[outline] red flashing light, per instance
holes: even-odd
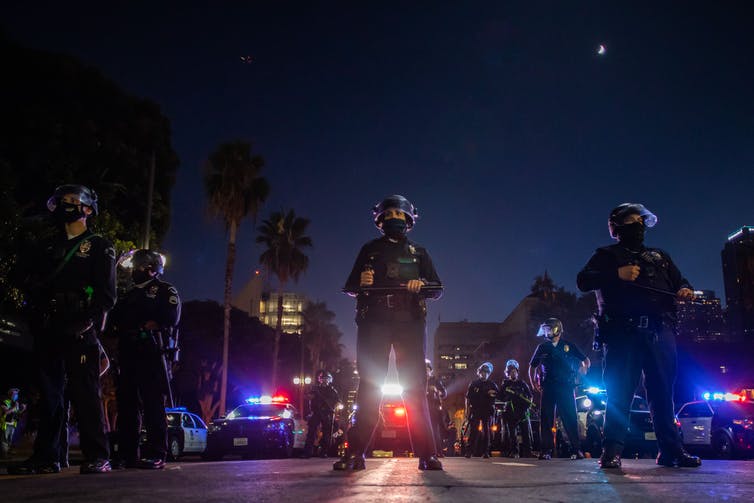
[[[289,402],[289,398],[285,396],[281,395],[276,395],[271,398],[273,403],[287,403]]]
[[[394,414],[397,416],[405,416],[406,412],[405,408],[403,407],[398,407],[394,409]]]

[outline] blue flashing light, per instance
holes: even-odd
[[[592,402],[589,398],[585,398],[582,403],[584,407],[590,407],[592,406]]]
[[[702,394],[702,398],[705,400],[709,400],[711,396],[710,392],[706,392]]]
[[[168,412],[186,412],[188,411],[186,407],[184,406],[180,406],[178,407],[174,407],[170,408],[170,407],[165,408],[165,411]]]
[[[605,392],[605,390],[597,387],[589,387],[584,390],[588,393],[592,394],[596,394],[600,393]]]

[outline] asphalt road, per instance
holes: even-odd
[[[183,502],[302,502],[379,501],[449,501],[465,503],[472,501],[556,501],[574,502],[657,501],[669,502],[754,501],[754,461],[705,460],[702,467],[695,469],[675,469],[656,466],[652,460],[625,460],[621,471],[601,471],[594,460],[517,460],[494,457],[488,460],[457,458],[444,459],[445,472],[421,472],[417,470],[417,459],[367,459],[367,470],[360,472],[335,472],[331,470],[332,459],[301,459],[210,462],[188,461],[169,464],[165,471],[122,470],[100,475],[79,475],[77,467],[67,468],[61,474],[19,477],[0,474],[1,501],[110,502],[178,501]]]

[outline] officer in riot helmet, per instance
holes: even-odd
[[[387,371],[391,345],[395,352],[397,365],[409,419],[409,427],[414,451],[419,458],[419,470],[442,470],[442,464],[437,458],[426,394],[427,377],[425,365],[426,345],[426,300],[439,298],[442,293],[442,285],[427,250],[407,238],[407,233],[413,229],[419,215],[412,203],[401,195],[391,195],[373,207],[373,223],[384,236],[366,243],[361,249],[343,291],[357,298],[356,320],[358,327],[357,362],[360,379],[356,400],[358,407],[355,424],[348,433],[349,451],[342,460],[334,464],[334,470],[365,469],[364,454],[378,421],[382,386]]]
[[[40,423],[31,458],[20,464],[8,466],[8,472],[14,474],[32,474],[55,473],[60,472],[59,453],[65,403],[64,391],[67,383],[76,414],[84,462],[79,469],[82,474],[102,473],[110,471],[108,442],[105,433],[104,413],[100,396],[98,339],[107,312],[113,307],[116,298],[115,277],[115,251],[111,243],[90,229],[89,218],[98,214],[98,198],[94,191],[83,185],[70,184],[57,187],[46,203],[59,233],[48,241],[44,239],[37,256],[24,258],[29,261],[28,267],[19,266],[28,273],[25,290],[32,312],[30,323],[35,339],[36,360],[39,366],[40,402]]]
[[[659,450],[657,465],[695,468],[701,465],[700,458],[686,453],[674,421],[673,386],[676,375],[677,359],[675,341],[676,317],[676,300],[694,300],[693,288],[663,249],[645,247],[645,230],[656,225],[658,218],[642,204],[624,202],[609,213],[608,226],[610,235],[618,243],[597,249],[576,278],[580,291],[594,291],[599,308],[598,341],[604,353],[603,376],[608,396],[604,430],[603,451],[600,460],[601,468],[620,468],[622,450],[629,427],[628,418],[634,392],[643,374]]]
[[[491,423],[495,410],[494,406],[495,400],[499,394],[499,387],[490,378],[494,368],[491,362],[486,362],[478,367],[477,372],[478,379],[471,382],[466,393],[466,417],[469,423],[470,430],[469,437],[469,444],[466,450],[465,457],[469,458],[472,454],[481,456],[485,459],[489,458],[491,435]]]
[[[111,333],[117,337],[120,371],[117,394],[119,412],[117,422],[119,453],[118,466],[123,467],[136,467],[146,469],[164,469],[167,453],[167,426],[165,415],[166,400],[172,407],[170,383],[172,363],[177,359],[177,328],[181,312],[181,303],[176,287],[159,279],[164,271],[164,260],[160,254],[152,250],[141,249],[134,252],[131,258],[131,274],[134,285],[118,301],[110,317]],[[146,443],[139,448],[140,415],[143,419],[146,432]]]
[[[447,390],[441,379],[434,375],[432,364],[430,360],[425,360],[428,381],[427,386],[427,396],[429,411],[431,418],[437,456],[443,458],[444,440],[448,437],[447,424],[447,414],[443,408],[443,401],[447,396]]]
[[[541,393],[540,412],[540,432],[541,446],[539,459],[551,460],[554,445],[555,412],[560,418],[571,445],[571,459],[583,459],[584,455],[580,450],[577,424],[576,407],[574,392],[577,373],[586,374],[591,364],[590,360],[572,343],[562,338],[564,332],[562,322],[555,318],[550,318],[541,324],[537,336],[546,338],[545,342],[539,344],[530,360],[528,373],[530,381],[534,389]]]
[[[500,400],[506,403],[503,415],[505,442],[509,457],[530,457],[532,448],[532,435],[530,417],[530,409],[533,404],[533,396],[529,387],[524,381],[519,378],[519,364],[515,359],[511,359],[506,362],[505,378],[500,385]],[[518,438],[519,434],[521,438],[521,446],[519,450]]]
[[[335,416],[335,411],[340,399],[338,392],[332,385],[333,378],[329,371],[321,370],[317,374],[317,382],[309,391],[310,414],[308,420],[308,428],[304,452],[304,457],[311,457],[314,453],[314,444],[319,428],[321,428],[322,436],[319,444],[320,456],[324,457],[328,455],[332,442],[332,438]]]

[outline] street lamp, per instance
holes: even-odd
[[[299,386],[299,403],[300,411],[303,417],[305,415],[304,406],[304,386],[310,385],[312,381],[311,377],[301,375],[303,376],[294,376],[292,381],[295,386]]]

